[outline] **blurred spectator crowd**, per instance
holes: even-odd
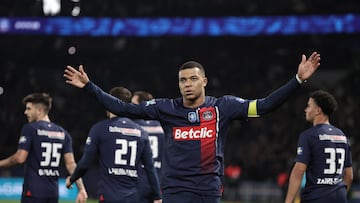
[[[63,71],[66,65],[77,66],[82,63],[92,80],[106,91],[117,85],[127,86],[131,91],[144,90],[151,92],[157,97],[178,97],[177,76],[178,67],[187,60],[197,60],[205,66],[209,80],[207,95],[220,96],[226,94],[231,94],[250,99],[265,97],[273,90],[288,81],[296,72],[302,53],[308,55],[315,50],[320,52],[322,58],[320,70],[288,101],[273,113],[258,119],[250,119],[246,123],[234,122],[227,139],[225,165],[241,166],[241,178],[251,180],[275,180],[280,173],[289,171],[295,155],[298,135],[309,126],[304,119],[304,110],[308,93],[315,89],[320,88],[333,92],[339,103],[339,109],[332,119],[332,123],[343,129],[353,143],[354,168],[358,169],[357,162],[360,150],[357,145],[359,130],[356,126],[359,119],[359,96],[355,92],[360,86],[360,52],[359,39],[354,36],[331,36],[256,37],[255,37],[250,38],[100,38],[16,37],[12,36],[2,37],[0,41],[2,58],[1,63],[0,85],[5,90],[0,97],[0,121],[1,127],[0,156],[3,158],[13,153],[16,149],[21,127],[27,121],[23,115],[24,107],[21,102],[22,97],[33,92],[47,92],[54,97],[54,104],[50,115],[52,120],[64,126],[73,136],[75,153],[77,159],[81,156],[85,140],[90,126],[105,117],[105,109],[83,91],[67,85],[63,77]],[[76,52],[71,55],[67,52],[70,46],[76,47]],[[355,175],[356,181],[359,175]]]

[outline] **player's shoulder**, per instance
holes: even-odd
[[[22,126],[22,130],[23,134],[24,132],[28,132],[35,131],[37,128],[37,124],[36,126],[35,122],[30,122],[32,123],[27,123]]]

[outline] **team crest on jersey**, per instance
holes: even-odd
[[[202,113],[202,117],[204,121],[208,121],[212,119],[213,117],[213,113],[210,111],[206,111]]]
[[[156,104],[156,103],[155,99],[151,99],[153,100],[146,101],[146,105],[144,106],[148,106]]]
[[[91,137],[88,137],[86,140],[86,144],[88,145],[91,144]]]
[[[19,143],[26,143],[27,140],[25,136],[21,136],[19,140]]]
[[[195,123],[198,119],[197,120],[197,116],[196,112],[189,112],[188,115],[188,119],[191,123]]]
[[[297,149],[297,153],[298,155],[302,155],[303,151],[303,148],[302,147],[298,147]]]

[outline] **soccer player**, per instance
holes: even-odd
[[[163,98],[150,101],[139,105],[129,104],[110,96],[89,80],[88,76],[81,65],[78,70],[70,66],[66,67],[64,74],[67,83],[79,88],[83,88],[91,94],[110,111],[116,114],[136,118],[159,120],[165,132],[164,157],[162,162],[161,181],[164,202],[179,203],[219,203],[222,191],[221,179],[223,175],[224,157],[224,145],[227,132],[232,120],[237,119],[246,121],[249,117],[257,117],[273,110],[280,105],[314,73],[320,64],[320,55],[314,51],[308,59],[303,55],[296,74],[291,80],[268,96],[261,99],[249,100],[234,96],[228,95],[217,98],[205,95],[205,90],[208,80],[203,67],[200,63],[193,61],[186,62],[179,68],[178,77],[179,88],[182,97],[174,99]]]
[[[84,175],[91,165],[94,158],[98,156],[100,171],[100,176],[98,186],[99,203],[131,203],[138,202],[139,198],[138,189],[138,173],[137,169],[142,162],[152,190],[152,203],[161,203],[160,186],[158,178],[155,170],[150,146],[148,136],[139,126],[131,120],[125,117],[119,117],[107,111],[109,119],[96,123],[91,129],[87,138],[85,151],[72,176],[67,178],[66,183],[67,187],[71,189],[71,184]],[[123,87],[115,87],[111,89],[110,93],[114,98],[118,98],[125,102],[131,102],[131,92],[127,89]]]
[[[353,178],[353,174],[350,145],[347,138],[340,129],[330,124],[329,119],[330,115],[337,109],[337,102],[331,94],[322,90],[318,90],[311,93],[305,109],[306,117],[306,121],[310,122],[313,126],[300,134],[298,144],[296,162],[290,175],[289,186],[285,202],[290,203],[294,200],[296,194],[299,189],[303,175],[306,170],[306,184],[301,194],[301,202],[312,203],[326,203],[330,202],[343,203],[347,203],[347,191],[349,191]]]
[[[154,165],[158,175],[158,177],[161,177],[161,166],[163,153],[164,133],[161,125],[159,121],[154,120],[132,119],[137,123],[148,133],[154,161]],[[139,193],[141,194],[139,203],[152,203],[152,191],[144,170],[141,166],[138,171],[139,171]],[[131,102],[135,104],[139,104],[154,99],[151,93],[143,91],[137,91],[133,93]]]
[[[25,170],[22,195],[21,200],[22,203],[57,203],[59,198],[58,179],[60,175],[60,160],[62,155],[67,169],[71,175],[76,166],[72,149],[72,139],[69,133],[60,126],[50,121],[48,114],[52,105],[52,98],[47,93],[34,93],[28,95],[23,98],[23,103],[26,107],[24,113],[27,117],[28,123],[23,126],[16,153],[9,157],[0,161],[0,167],[9,167],[17,164],[21,164],[25,163]],[[86,202],[87,198],[87,193],[81,179],[76,182],[79,190],[77,197],[76,202]]]

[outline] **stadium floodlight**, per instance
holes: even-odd
[[[59,14],[61,9],[61,0],[42,0],[43,2],[43,9],[44,15],[49,16],[49,15],[52,16]]]

